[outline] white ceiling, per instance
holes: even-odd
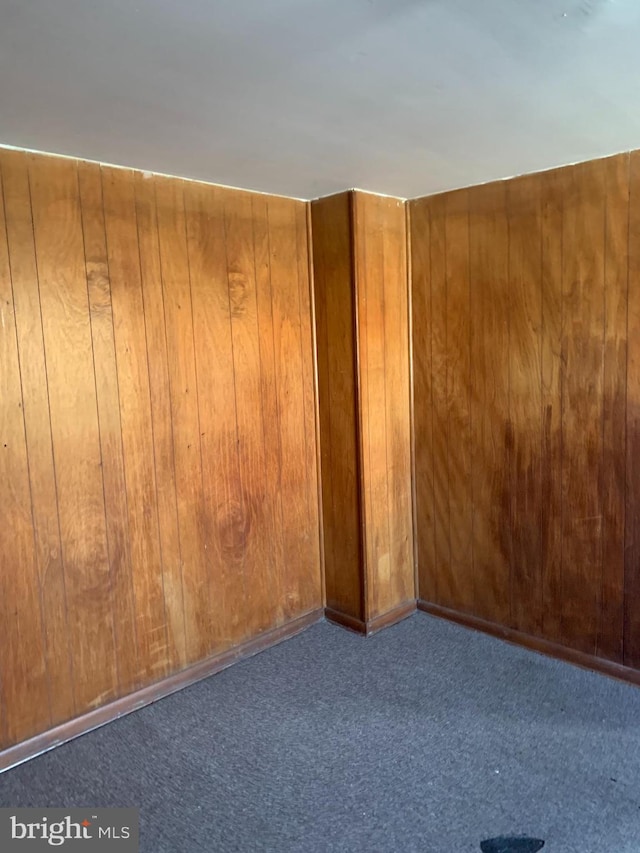
[[[640,147],[640,0],[0,0],[0,143],[53,152],[308,199],[352,186],[407,198]]]

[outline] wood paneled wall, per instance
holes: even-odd
[[[439,609],[616,664],[640,669],[640,323],[640,152],[409,202],[353,191],[306,203],[64,159],[0,149],[0,625],[0,750],[182,671],[323,606],[315,402],[319,409],[326,604],[344,624],[368,632],[410,611],[414,597],[414,532],[420,599]],[[410,331],[412,335],[416,527],[412,523]],[[318,401],[314,391],[313,309],[316,313]],[[311,303],[310,224],[312,228],[315,305]],[[411,277],[412,323],[409,319],[408,269]]]
[[[640,666],[640,359],[640,151],[540,174],[411,201],[410,205],[419,597],[429,602],[632,668]]]
[[[356,337],[356,311],[352,273],[351,195],[348,191],[316,201],[311,204],[316,312],[318,378],[325,568],[326,601],[327,607],[365,622],[365,580],[364,549],[361,532],[361,481],[362,471],[358,422]]]
[[[57,158],[0,149],[0,625],[0,748],[9,746],[322,606],[314,381],[306,204],[300,202]]]
[[[357,294],[360,422],[363,472],[364,537],[368,570],[367,585],[367,619],[373,619],[408,601],[415,599],[411,489],[411,448],[407,254],[406,217],[404,203],[398,199],[355,192],[353,198],[354,268]]]
[[[318,354],[327,604],[334,612],[352,618],[367,630],[385,615],[415,599],[411,491],[410,392],[405,209],[401,200],[354,191],[314,201],[312,211]]]

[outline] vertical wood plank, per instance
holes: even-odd
[[[505,187],[499,183],[478,187],[470,200],[469,220],[472,341],[471,346],[472,380],[472,438],[474,445],[472,467],[475,596],[477,615],[504,625],[510,623],[510,574],[511,552],[510,507],[510,458],[513,440],[512,427],[508,415],[509,304],[508,285],[508,234]]]
[[[541,536],[543,616],[542,627],[543,635],[548,639],[559,643],[562,639],[562,361],[563,314],[562,297],[563,189],[565,181],[565,170],[555,170],[541,175],[542,281],[541,389],[542,429],[541,469],[541,501],[542,505]]]
[[[133,175],[127,170],[102,167],[104,214],[119,388],[132,573],[137,621],[138,648],[142,681],[156,679],[166,674],[169,660],[167,637],[154,462],[153,431],[150,406],[149,374],[140,271]]]
[[[308,611],[322,605],[323,587],[320,547],[321,539],[318,490],[316,405],[314,367],[315,356],[312,329],[313,316],[311,300],[311,274],[309,258],[308,203],[295,202],[295,227],[298,294],[298,308],[300,320],[300,359],[302,378],[304,425],[305,470],[307,475],[306,488],[307,515],[306,534],[307,559],[309,567],[309,573],[303,594],[303,608]]]
[[[71,718],[75,711],[71,654],[69,640],[65,583],[61,547],[44,350],[27,162],[25,152],[0,150],[0,160],[6,217],[6,235],[8,244],[20,368],[24,417],[28,456],[30,490],[36,551],[38,576],[41,592],[46,645],[46,666],[51,687],[51,721],[54,725]]]
[[[388,468],[387,479],[391,574],[385,599],[382,603],[380,612],[384,613],[415,597],[415,580],[413,558],[413,525],[411,501],[411,459],[408,308],[408,292],[406,242],[406,221],[404,203],[398,199],[381,197],[379,202],[382,219],[383,278],[384,300],[386,436]]]
[[[122,445],[118,383],[111,305],[111,293],[106,249],[100,166],[79,161],[78,169],[86,274],[96,387],[108,549],[114,609],[113,613],[116,657],[118,669],[120,692],[130,692],[139,685],[139,669],[127,509],[123,451]]]
[[[270,543],[267,566],[273,607],[277,625],[283,621],[282,594],[282,573],[284,562],[283,519],[284,512],[281,485],[281,467],[282,451],[280,436],[272,307],[272,295],[267,200],[262,196],[254,195],[251,200],[253,224],[255,259],[257,328],[260,365],[260,391],[263,415],[262,419],[263,429],[266,506],[265,528],[267,539]]]
[[[2,548],[2,570],[0,574],[0,611],[3,629],[3,647],[0,659],[0,688],[2,697],[0,728],[1,746],[9,745],[30,736],[51,722],[50,690],[47,670],[41,587],[38,575],[38,558],[34,538],[27,452],[16,325],[6,233],[4,200],[0,193],[0,366],[0,502],[3,518],[0,540]]]
[[[315,558],[311,553],[307,531],[308,515],[307,499],[308,493],[307,473],[305,469],[304,402],[301,365],[302,348],[295,232],[295,217],[296,201],[271,196],[268,201],[269,233],[271,257],[274,334],[276,354],[276,372],[283,452],[281,473],[283,495],[287,495],[287,511],[285,517],[285,570],[283,574],[284,609],[287,619],[304,613],[313,597],[314,580],[309,584],[308,578],[315,576]]]
[[[213,554],[209,554],[211,577],[211,603],[212,649],[219,649],[241,640],[246,635],[242,604],[246,599],[244,572],[245,521],[243,516],[237,446],[236,410],[224,223],[224,199],[226,190],[187,182],[184,186],[193,312],[195,356],[203,467],[203,497],[207,538],[213,541]]]
[[[629,154],[623,154],[605,161],[606,199],[605,246],[605,304],[603,391],[603,449],[600,464],[602,480],[602,591],[599,628],[596,655],[621,663],[623,658],[625,490],[626,438],[627,293],[629,249],[628,245],[629,211]]]
[[[469,246],[469,220],[467,191],[459,191],[447,195],[445,200],[446,292],[446,398],[450,549],[452,588],[454,596],[453,606],[467,612],[473,612],[475,592],[473,569],[473,531],[471,477],[471,411],[470,392],[471,384]]]
[[[353,293],[353,325],[350,333],[354,340],[355,379],[357,406],[355,414],[357,445],[357,451],[360,455],[359,478],[359,498],[358,509],[362,540],[362,579],[361,584],[363,621],[369,619],[376,609],[377,583],[370,575],[380,576],[376,562],[376,537],[371,467],[372,437],[370,402],[371,396],[371,374],[369,366],[369,286],[371,258],[367,248],[362,197],[352,190],[349,194],[349,249],[350,257],[349,286]],[[373,444],[380,432],[374,421]],[[381,449],[378,442],[378,465],[380,460]],[[382,462],[386,468],[386,452]]]
[[[409,203],[411,263],[412,311],[412,345],[413,359],[416,511],[416,529],[418,564],[418,598],[433,603],[436,599],[435,523],[434,513],[432,389],[431,338],[432,313],[431,309],[430,220],[428,204],[423,200]]]
[[[329,331],[328,294],[330,269],[334,276],[338,265],[334,262],[329,269],[327,258],[336,241],[327,239],[328,230],[335,224],[335,216],[327,216],[327,205],[331,203],[331,199],[319,199],[310,203],[311,230],[313,237],[313,275],[316,329],[316,339],[318,374],[318,417],[320,436],[320,469],[322,473],[322,511],[324,543],[324,565],[325,605],[338,611],[345,607],[337,591],[341,578],[349,579],[359,574],[359,562],[350,561],[351,571],[337,572],[336,568],[340,553],[344,554],[344,549],[337,550],[335,533],[337,520],[334,505],[336,487],[332,457],[336,440],[331,431],[331,372],[329,368]],[[347,244],[347,256],[342,255],[342,278],[349,284],[348,229],[338,229],[336,237]],[[348,224],[348,198],[344,202],[345,220]],[[354,601],[358,601],[358,583]],[[343,461],[337,456],[336,466]],[[358,614],[358,605],[351,615]],[[352,505],[349,515],[353,515],[354,509]],[[354,573],[355,565],[358,570]]]
[[[198,631],[194,623],[186,624],[184,602],[181,551],[178,518],[169,361],[170,357],[167,346],[163,289],[155,198],[155,182],[141,173],[135,173],[134,185],[146,344],[148,360],[149,385],[153,431],[153,451],[159,525],[159,533],[168,644],[172,667],[183,668],[189,659],[187,637],[187,631]]]
[[[457,599],[455,583],[451,562],[450,526],[449,466],[448,417],[449,404],[448,399],[447,281],[446,276],[446,210],[444,197],[437,196],[430,200],[431,245],[430,250],[431,280],[431,307],[432,317],[431,330],[432,372],[433,440],[433,467],[435,527],[436,603],[453,609]]]
[[[35,240],[43,327],[63,559],[65,567],[70,637],[74,667],[76,710],[80,712],[101,704],[117,695],[117,681],[113,618],[113,597],[108,558],[98,418],[82,229],[79,201],[77,164],[70,160],[55,160],[29,155],[29,168]]]
[[[360,449],[358,442],[354,298],[352,276],[351,193],[343,193],[314,201],[311,206],[313,235],[315,297],[317,332],[324,530],[325,534],[325,564],[327,605],[337,611],[364,621],[363,594],[364,579],[361,542]]]
[[[335,224],[335,215],[327,215],[327,207],[332,203],[332,199],[320,199],[310,203],[311,229],[313,237],[313,265],[317,352],[320,447],[320,469],[322,473],[322,509],[324,544],[324,561],[325,605],[335,610],[348,612],[349,595],[345,599],[337,592],[340,580],[356,578],[354,600],[358,602],[358,586],[357,579],[359,572],[359,561],[350,560],[351,571],[336,572],[338,559],[344,554],[344,548],[337,550],[335,534],[337,520],[334,505],[336,486],[333,461],[333,451],[336,441],[331,425],[331,387],[332,377],[329,365],[330,322],[328,308],[328,291],[331,274],[335,275],[337,269],[341,268],[341,278],[350,285],[350,261],[348,243],[348,197],[344,197],[344,226],[336,228],[336,240],[328,240],[328,232]],[[328,256],[338,240],[345,245],[339,255],[341,266],[336,260],[329,267]],[[343,457],[336,453],[336,466],[343,462]],[[351,341],[351,336],[339,336],[338,341]],[[359,615],[357,606],[351,615]]]
[[[604,313],[604,241],[605,221],[604,168],[602,160],[572,167],[564,204],[563,239],[563,313],[571,322],[565,322],[563,340],[563,565],[562,571],[563,634],[575,649],[588,653],[595,653],[600,615],[602,564],[602,532],[600,462],[602,447],[603,335]]]
[[[365,531],[367,543],[367,575],[368,587],[367,620],[385,612],[392,579],[391,535],[389,517],[389,464],[387,440],[387,405],[385,328],[386,310],[384,287],[384,210],[380,198],[362,193],[354,193],[354,237],[357,260],[357,278],[359,326],[357,331],[360,349],[360,377],[366,376],[366,395],[361,399],[365,495]]]
[[[226,195],[224,217],[228,288],[237,419],[241,511],[244,522],[243,538],[244,570],[247,593],[244,612],[248,633],[252,635],[265,629],[275,618],[274,604],[270,595],[271,581],[269,574],[271,542],[266,538],[267,520],[266,491],[263,486],[266,474],[264,439],[264,415],[261,390],[261,369],[258,328],[253,224],[251,198],[248,194],[236,193]]]
[[[640,609],[637,605],[640,595],[640,151],[631,152],[629,170],[629,229],[627,357],[626,412],[626,502],[625,527],[624,645],[624,662],[626,666],[640,667]]]
[[[187,657],[190,662],[206,655],[210,647],[211,627],[210,591],[208,566],[209,534],[206,516],[203,511],[203,476],[201,452],[202,429],[200,423],[194,341],[192,301],[182,182],[167,178],[159,178],[155,180],[158,231],[170,383],[177,504],[181,549],[184,610],[187,629]]]
[[[517,630],[536,635],[541,633],[543,616],[541,556],[541,473],[541,361],[540,338],[542,318],[542,297],[541,268],[542,257],[541,232],[540,185],[538,175],[510,181],[507,195],[509,226],[509,416],[513,432],[513,444],[511,457],[510,514],[512,534],[511,604],[512,624]]]

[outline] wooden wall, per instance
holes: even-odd
[[[410,391],[408,324],[408,297],[405,208],[401,200],[355,191],[321,199],[311,204],[313,231],[325,537],[326,588],[327,606],[370,627],[376,620],[415,599],[411,492]]]
[[[57,158],[0,150],[0,556],[0,748],[9,746],[321,606],[314,379],[306,204],[300,202]]]
[[[365,461],[363,482],[364,534],[368,571],[367,602],[369,619],[377,617],[397,606],[415,598],[411,488],[411,447],[407,256],[406,218],[404,203],[398,199],[357,192],[353,196],[354,264],[357,294],[360,420],[362,454]]]
[[[79,716],[323,606],[314,383],[313,312],[316,320],[327,606],[350,626],[367,631],[410,609],[414,596],[409,332],[412,337],[415,465],[415,526],[419,597],[433,607],[608,661],[640,669],[640,389],[640,152],[408,202],[352,191],[306,203],[75,161],[0,149],[0,624],[0,750]],[[309,218],[313,226],[314,307],[311,301]],[[406,272],[411,274],[412,324]]]
[[[617,663],[640,667],[640,362],[640,151],[553,171],[412,201],[410,205],[419,595],[426,601]]]
[[[351,193],[346,192],[312,202],[312,221],[317,340],[318,381],[325,565],[326,602],[328,607],[362,622],[366,621],[364,550],[361,525],[361,481],[362,471],[358,422],[355,295],[352,274]]]

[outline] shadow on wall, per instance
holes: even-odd
[[[492,431],[470,430],[467,467],[463,462],[455,436],[450,437],[446,471],[448,508],[440,508],[440,529],[446,531],[446,520],[454,517],[454,501],[469,501],[473,508],[468,530],[460,531],[450,521],[451,558],[437,562],[442,589],[454,599],[435,602],[471,613],[489,621],[622,664],[625,623],[625,496],[633,501],[633,490],[625,486],[627,459],[640,458],[640,418],[629,417],[627,439],[630,456],[625,451],[625,416],[619,400],[607,411],[604,394],[591,398],[589,388],[571,409],[566,400],[544,406],[537,421],[507,417],[496,407],[483,410],[483,424],[493,423]],[[453,559],[454,537],[469,539],[470,560]],[[483,403],[472,400],[470,422]],[[449,424],[460,422],[454,410],[449,412]],[[443,473],[438,473],[438,453],[434,459],[436,481]],[[634,518],[633,512],[627,523],[627,537]],[[518,411],[512,397],[511,412]]]

